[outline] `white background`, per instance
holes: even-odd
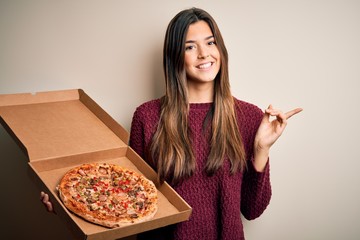
[[[133,110],[143,102],[161,96],[163,92],[162,59],[163,39],[167,24],[176,13],[185,8],[195,6],[207,10],[216,20],[224,37],[230,60],[230,77],[234,96],[253,103],[264,109],[271,103],[276,107],[286,111],[296,107],[303,107],[304,111],[290,120],[286,131],[273,148],[271,154],[271,178],[273,189],[273,196],[269,207],[259,219],[243,223],[247,240],[267,239],[316,240],[359,239],[360,235],[360,174],[359,139],[360,133],[358,105],[360,101],[360,0],[327,0],[179,1],[157,0],[147,1],[73,0],[52,1],[38,0],[0,0],[0,94],[4,94],[82,88],[112,116],[129,131]],[[0,156],[2,167],[1,182],[10,186],[1,190],[1,213],[6,223],[2,228],[3,234],[18,239],[71,239],[68,229],[56,216],[45,211],[38,200],[39,190],[28,178],[26,159],[17,149],[4,130],[0,127]],[[10,181],[16,181],[20,187],[12,187]]]

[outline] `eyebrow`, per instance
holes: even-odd
[[[213,36],[212,35],[207,37],[203,40],[208,40],[215,37]],[[189,40],[184,43],[194,43],[197,41],[193,40]]]

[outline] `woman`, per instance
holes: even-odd
[[[241,213],[247,219],[254,219],[260,216],[268,205],[271,197],[271,188],[269,176],[269,149],[280,136],[287,125],[287,119],[301,111],[300,107],[284,114],[270,105],[264,112],[254,105],[237,99],[231,95],[228,72],[228,54],[216,22],[205,10],[192,8],[180,12],[172,19],[167,28],[164,45],[163,63],[166,85],[165,95],[161,98],[146,102],[137,108],[133,117],[130,135],[130,146],[156,170],[161,181],[167,180],[194,210],[188,221],[141,234],[138,239],[208,239],[245,239],[241,219]],[[42,194],[42,200],[49,210],[53,210],[47,195]],[[275,116],[274,120],[270,121],[270,116]]]
[[[171,21],[166,32],[163,55],[163,63],[166,85],[165,95],[161,98],[144,103],[135,110],[131,127],[130,146],[156,170],[160,179],[168,181],[193,209],[190,220],[176,225],[144,234],[144,239],[159,239],[245,239],[240,216],[242,212],[246,219],[254,219],[261,215],[269,203],[271,195],[268,158],[270,148],[284,130],[288,118],[302,110],[298,108],[284,114],[270,105],[264,114],[258,107],[235,98],[231,95],[228,74],[228,54],[215,20],[205,11],[196,7],[179,12]],[[275,116],[276,120],[270,121],[269,116]]]

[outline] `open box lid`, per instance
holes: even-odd
[[[121,126],[109,115],[81,89],[70,90],[43,92],[33,94],[29,93],[23,94],[8,94],[0,95],[0,120],[18,143],[27,154],[30,162],[87,153],[127,147],[129,136],[128,132]]]

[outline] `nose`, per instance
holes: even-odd
[[[205,55],[199,54],[198,57],[198,59],[205,59],[211,56],[209,54]]]
[[[205,59],[209,57],[210,55],[206,49],[205,47],[199,47],[198,55],[198,59]]]

